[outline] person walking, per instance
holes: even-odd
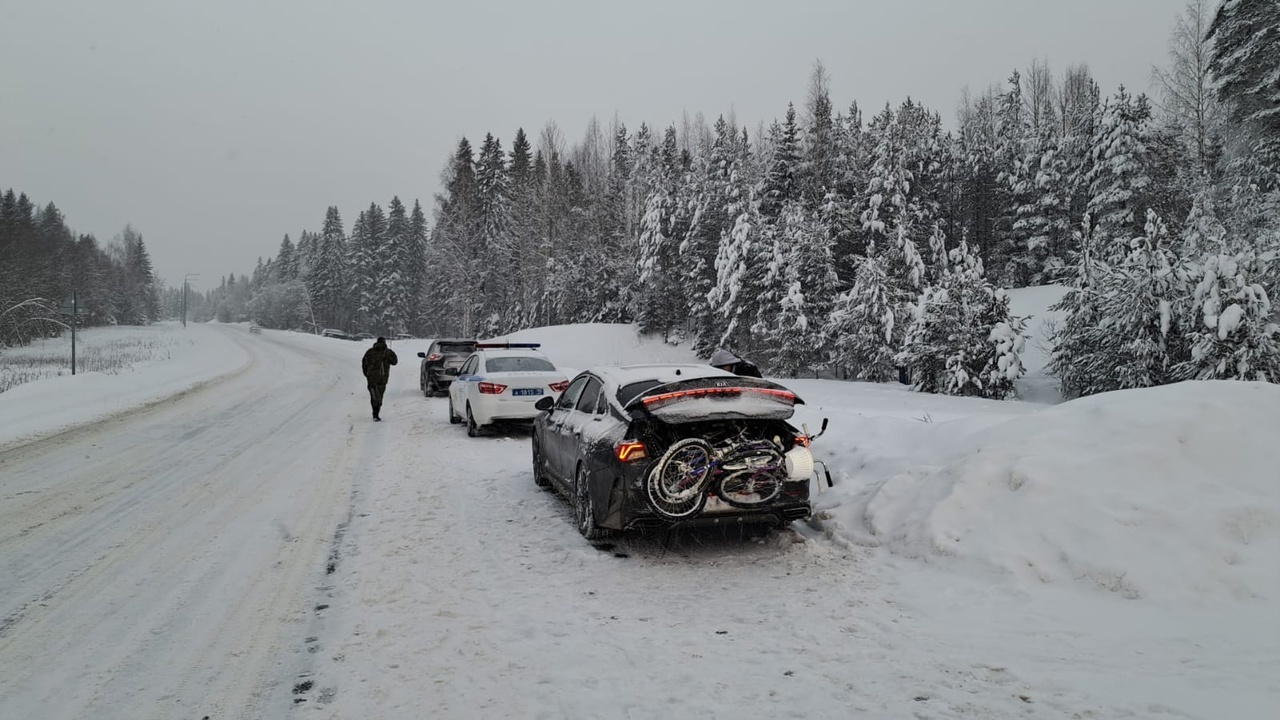
[[[380,410],[384,394],[389,377],[390,366],[398,364],[398,359],[394,351],[387,346],[384,337],[378,337],[373,345],[364,355],[362,361],[362,370],[367,382],[372,407],[373,421],[380,421]]]

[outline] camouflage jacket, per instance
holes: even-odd
[[[368,382],[376,384],[384,384],[388,381],[390,366],[398,364],[398,359],[395,353],[382,342],[378,342],[365,353],[362,360],[362,371]]]

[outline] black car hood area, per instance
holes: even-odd
[[[745,377],[737,378],[696,378],[663,384],[656,384],[639,392],[625,403],[626,409],[653,417],[670,424],[675,424],[713,420],[786,420],[794,414],[794,405],[803,404],[803,400],[789,389],[766,380]]]

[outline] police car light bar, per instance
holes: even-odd
[[[478,349],[494,349],[498,348],[505,349],[536,349],[540,347],[540,343],[478,343],[474,346]]]

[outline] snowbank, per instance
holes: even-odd
[[[670,344],[657,335],[642,335],[635,324],[617,324],[596,323],[550,326],[524,330],[489,340],[491,342],[537,342],[541,344],[540,350],[560,369],[571,377],[579,371],[595,365],[618,365],[660,363],[683,363],[706,364],[688,346]]]
[[[93,372],[47,378],[20,385],[0,394],[0,449],[135,409],[190,390],[208,381],[244,366],[250,356],[230,335],[238,329],[226,325],[216,329],[193,323],[184,328],[175,322],[144,327],[95,328],[82,334],[89,343],[105,343],[135,337],[162,338],[166,347],[164,355],[135,365],[116,374]]]
[[[1225,382],[1184,383],[1151,389],[1110,393],[1074,401],[981,431],[972,438],[973,448],[946,464],[899,473],[864,489],[825,512],[829,529],[857,541],[885,545],[895,553],[936,562],[974,563],[996,568],[1024,584],[1073,583],[1127,597],[1175,602],[1280,601],[1280,443],[1260,441],[1259,431],[1280,419],[1280,387],[1268,384]]]

